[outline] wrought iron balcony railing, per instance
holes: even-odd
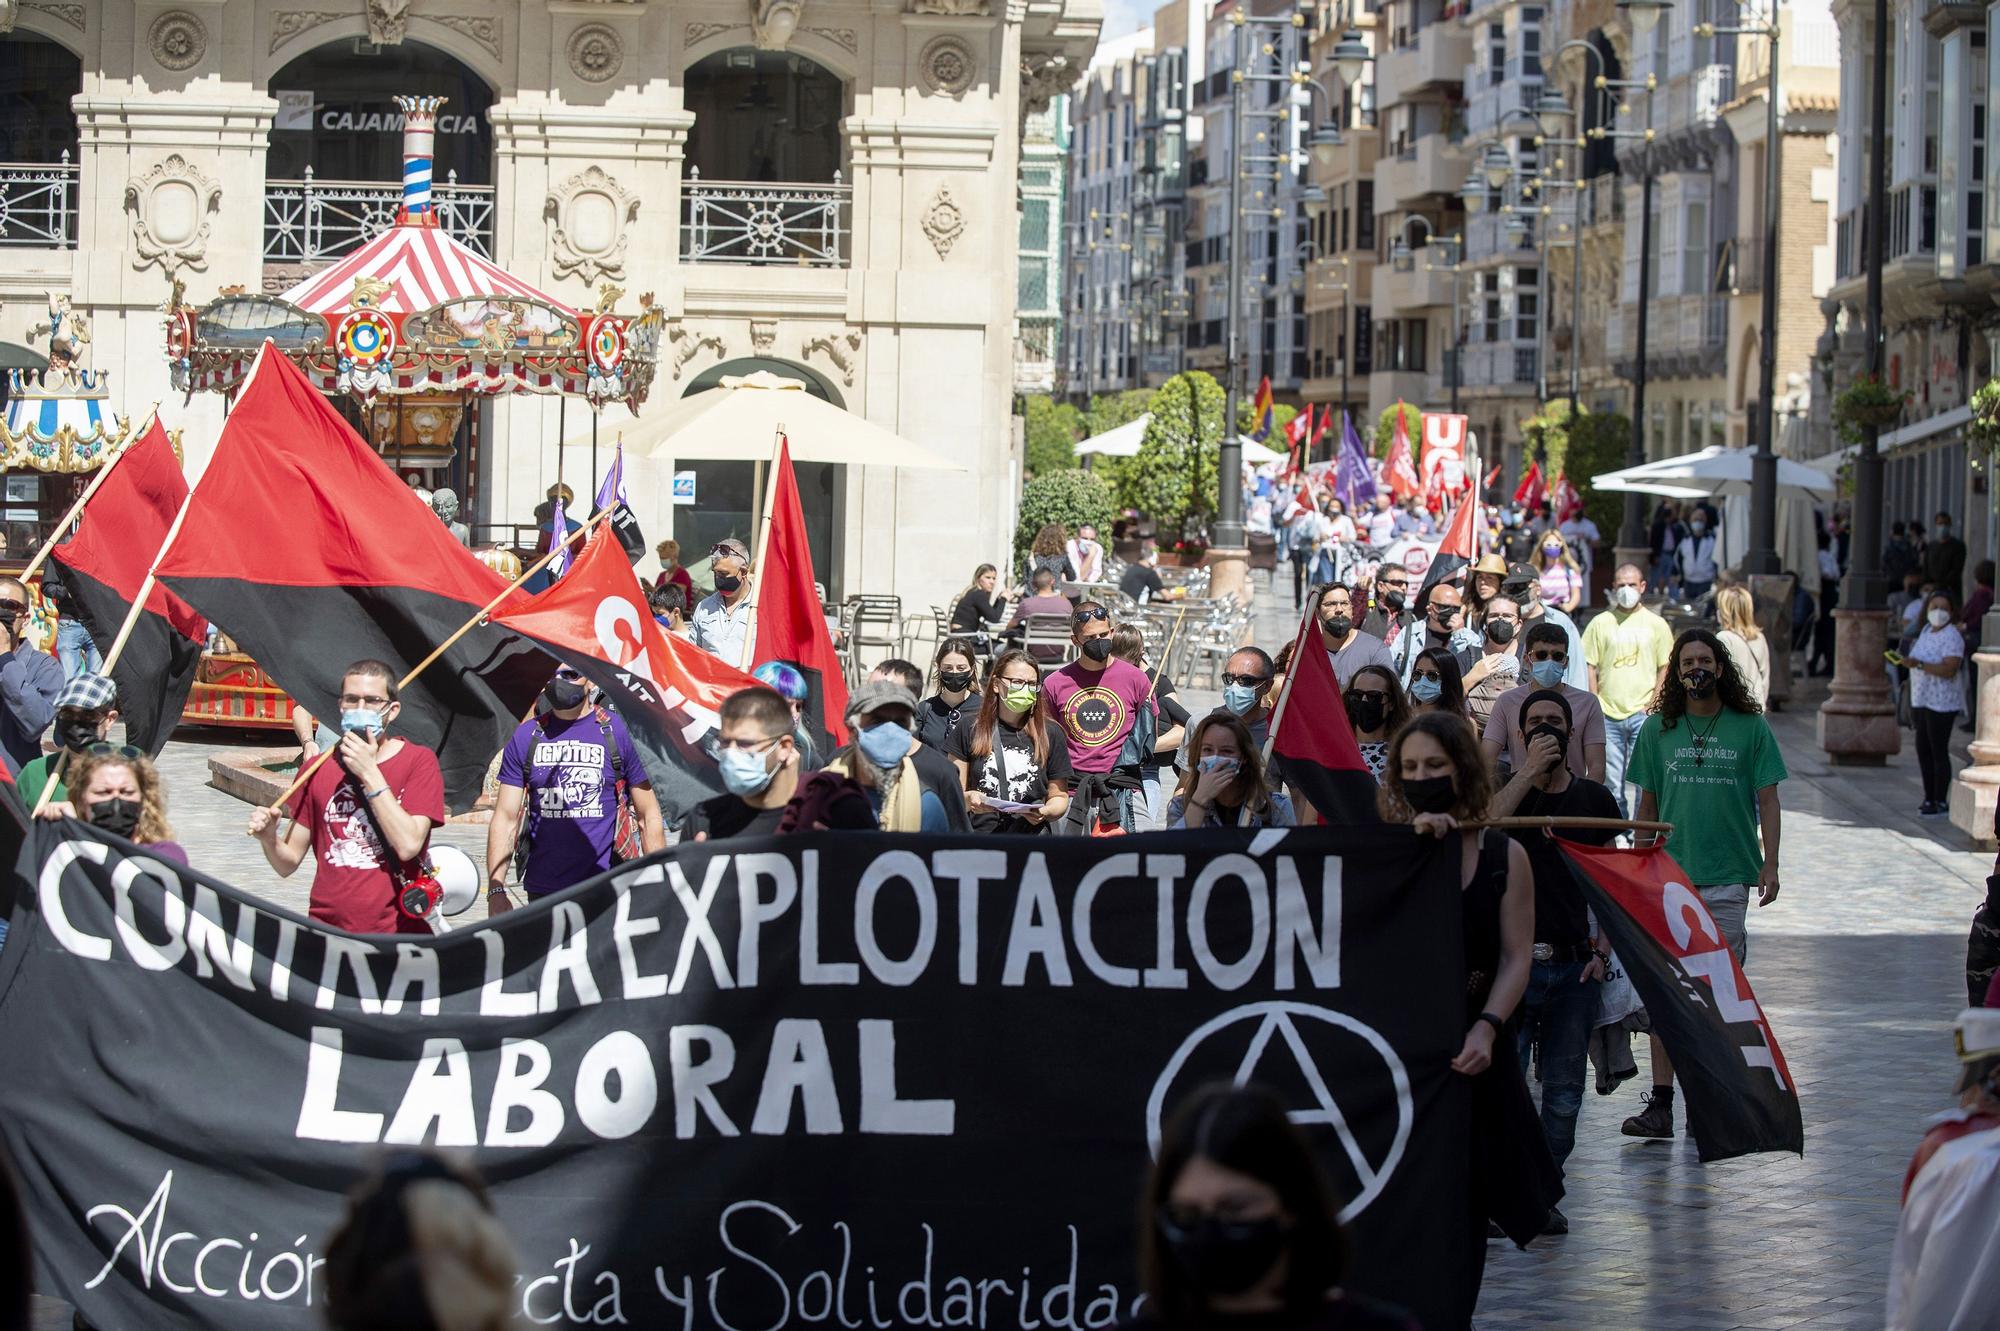
[[[331,181],[315,179],[309,166],[303,180],[268,180],[265,192],[264,262],[269,263],[320,263],[342,258],[393,226],[404,195],[400,182]],[[440,184],[433,185],[432,202],[442,229],[486,258],[493,252],[494,187],[457,184],[455,170]]]
[[[683,222],[680,241],[680,256],[685,262],[838,267],[848,265],[852,187],[842,182],[838,171],[832,184],[797,184],[702,180],[693,168],[683,189]]]
[[[70,161],[66,150],[60,163],[0,163],[0,246],[72,249],[77,247],[78,193],[78,167]]]

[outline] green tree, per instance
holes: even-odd
[[[1416,462],[1422,436],[1422,411],[1417,407],[1403,402],[1383,410],[1374,432],[1374,453],[1377,458],[1387,458],[1393,441],[1397,411],[1403,412],[1413,466]]]
[[[1527,464],[1541,458],[1544,477],[1551,482],[1558,475],[1565,475],[1584,499],[1586,514],[1610,540],[1622,521],[1623,494],[1615,491],[1597,491],[1591,484],[1591,477],[1624,466],[1632,426],[1628,417],[1618,413],[1594,414],[1580,404],[1575,418],[1570,417],[1567,399],[1556,399],[1546,404],[1540,414],[1521,423]]]
[[[1073,468],[1038,475],[1024,487],[1014,545],[1016,566],[1029,550],[1036,533],[1047,523],[1058,523],[1071,535],[1080,524],[1089,523],[1098,527],[1101,538],[1109,533],[1116,511],[1111,489],[1102,478],[1088,471]]]
[[[1075,449],[1083,422],[1083,415],[1074,405],[1045,396],[1032,396],[1024,399],[1024,466],[1030,476],[1039,476],[1073,468],[1077,465]]]
[[[1094,437],[1136,419],[1147,412],[1153,395],[1152,390],[1128,390],[1093,397],[1083,415],[1081,423],[1084,438]]]
[[[1153,395],[1152,415],[1138,454],[1116,467],[1114,483],[1119,504],[1148,514],[1165,540],[1185,528],[1189,518],[1202,519],[1213,513],[1218,492],[1217,465],[1227,398],[1213,376],[1199,370],[1173,377]]]

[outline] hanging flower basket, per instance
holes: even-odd
[[[1911,397],[1910,391],[1893,389],[1874,376],[1861,375],[1837,397],[1835,403],[1835,415],[1840,424],[1858,428],[1879,428],[1892,425],[1900,418]]]

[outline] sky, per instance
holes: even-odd
[[[1152,15],[1152,6],[1150,0],[1104,0],[1104,22],[1101,34],[1101,40],[1113,39],[1130,34],[1147,25]]]

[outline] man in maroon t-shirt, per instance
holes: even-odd
[[[413,874],[427,849],[430,830],[445,817],[441,771],[432,750],[386,733],[400,710],[394,672],[381,661],[363,660],[348,667],[342,682],[340,742],[336,755],[321,765],[284,811],[294,822],[281,838],[277,811],[260,807],[251,814],[247,831],[259,842],[270,864],[282,878],[292,875],[310,849],[318,863],[308,906],[312,920],[353,933],[429,933],[429,923],[404,915],[397,905],[397,886],[384,840],[401,874]]]
[[[1094,601],[1080,602],[1071,618],[1078,659],[1044,676],[1043,691],[1049,711],[1061,725],[1077,790],[1063,822],[1053,829],[1057,835],[1087,833],[1094,819],[1132,831],[1131,795],[1139,786],[1136,755],[1125,754],[1127,742],[1142,719],[1153,715],[1152,682],[1145,672],[1109,653],[1113,628],[1107,609]]]

